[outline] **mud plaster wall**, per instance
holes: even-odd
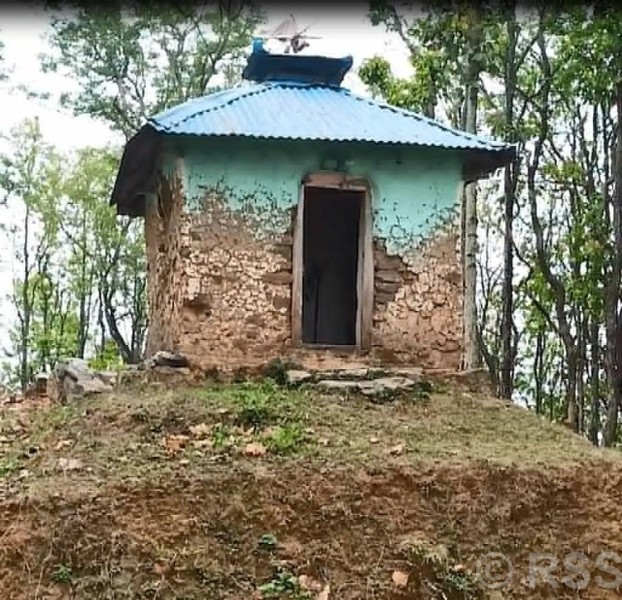
[[[183,286],[185,278],[185,271],[181,256],[181,226],[184,215],[184,198],[179,179],[171,176],[160,178],[158,196],[151,196],[146,199],[145,234],[147,253],[147,293],[149,312],[149,319],[146,351],[149,356],[156,351],[175,347],[180,337],[180,310],[184,301]]]
[[[149,350],[163,344],[182,352],[203,368],[231,366],[252,366],[274,356],[287,354],[290,341],[292,231],[301,180],[309,171],[332,170],[339,160],[348,172],[371,182],[375,273],[373,347],[369,361],[400,362],[435,368],[458,368],[461,354],[460,273],[454,224],[461,163],[453,153],[429,149],[403,150],[356,145],[297,142],[221,140],[217,141],[180,138],[168,146],[162,160],[168,181],[174,181],[175,157],[183,157],[183,213],[170,231],[177,237],[168,241],[168,265],[177,264],[177,276],[162,266],[159,282],[175,282],[175,292],[169,287],[170,320],[159,316],[161,324],[171,332],[150,332]],[[152,329],[157,329],[158,317],[152,315]],[[160,298],[158,306],[163,307],[168,303]],[[310,353],[296,352],[303,359]],[[158,297],[154,289],[149,296]]]

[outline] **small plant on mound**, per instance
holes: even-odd
[[[278,542],[276,537],[272,534],[265,534],[261,536],[258,542],[258,547],[263,550],[272,550],[276,548]]]
[[[17,470],[19,466],[19,462],[16,456],[4,456],[0,461],[0,478],[4,477],[8,475]]]
[[[417,569],[420,579],[426,587],[441,597],[453,600],[478,600],[482,595],[475,576],[469,572],[461,565],[453,566],[449,551],[443,544],[435,543],[425,539],[415,539],[409,541],[405,548],[409,560]]]
[[[414,398],[421,400],[426,400],[430,398],[431,394],[439,391],[430,380],[422,379],[417,381],[414,387]]]
[[[272,423],[277,419],[273,409],[268,403],[267,399],[263,394],[251,391],[242,398],[242,405],[238,411],[235,419],[236,425],[244,427],[251,427],[256,430],[264,427]]]
[[[235,445],[236,439],[229,427],[218,423],[212,430],[211,435],[212,445],[215,450],[222,450]]]
[[[235,402],[237,406],[235,424],[240,427],[251,428],[258,431],[272,425],[288,423],[295,418],[299,409],[288,391],[281,388],[271,381],[267,380],[257,384],[249,384],[238,386],[235,392]]]
[[[107,340],[105,343],[103,348],[96,357],[92,358],[88,361],[88,365],[91,369],[100,371],[107,370],[121,370],[123,367],[123,361],[120,355],[115,342],[111,340]]]
[[[251,427],[257,430],[276,423],[281,419],[284,406],[288,403],[287,393],[272,381],[266,380],[259,383],[253,383],[249,382],[228,387],[221,390],[219,396],[224,397],[229,396],[236,409],[235,425],[247,428]]]
[[[74,578],[73,570],[69,566],[61,564],[57,566],[55,570],[52,574],[52,580],[56,583],[68,584],[72,582]]]
[[[55,406],[46,411],[42,411],[36,418],[34,425],[35,435],[42,435],[57,430],[61,429],[68,425],[73,421],[79,418],[80,414],[79,407],[75,404],[67,404],[69,405]]]
[[[296,452],[305,443],[304,434],[297,425],[287,424],[275,428],[270,436],[267,440],[267,446],[270,451],[277,454],[290,454]]]
[[[286,598],[292,600],[311,600],[312,596],[307,592],[301,588],[299,581],[293,574],[287,571],[281,571],[274,576],[272,580],[259,587],[259,591],[264,599],[282,599]]]
[[[457,568],[450,568],[438,574],[437,576],[446,592],[451,592],[455,594],[460,594],[462,598],[469,599],[475,599],[481,597],[478,587],[476,578],[472,575],[461,569]]]

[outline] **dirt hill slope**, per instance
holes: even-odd
[[[622,588],[615,589],[615,557],[602,555],[603,550],[622,555],[622,461],[617,453],[597,450],[560,427],[553,426],[524,411],[464,390],[415,391],[381,404],[350,394],[321,394],[315,390],[289,390],[265,383],[215,386],[198,389],[135,389],[78,403],[27,410],[0,409],[0,585],[3,599],[249,599],[269,598],[318,599],[619,598]],[[529,553],[551,553],[560,563],[549,581],[530,579]],[[585,564],[563,562],[569,552],[584,552]]]

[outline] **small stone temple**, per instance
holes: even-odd
[[[420,115],[354,94],[341,84],[352,63],[352,58],[270,53],[255,39],[240,86],[187,101],[150,118],[125,147],[111,200],[119,214],[144,218],[148,263],[149,321],[147,355],[163,349],[181,353],[197,368],[227,370],[256,367],[278,357],[307,367],[336,361],[460,370],[462,350],[462,292],[459,229],[459,200],[463,184],[486,176],[514,159],[514,147],[456,130]]]

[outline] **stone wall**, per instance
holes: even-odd
[[[292,273],[292,211],[258,219],[249,211],[233,211],[218,197],[210,197],[200,212],[185,215],[180,235],[182,261],[185,283],[179,323],[181,335],[175,349],[203,368],[254,367],[280,354],[290,341],[290,304]],[[264,224],[267,218],[287,224],[284,229],[275,228],[268,236]]]
[[[254,368],[278,356],[292,359],[306,367],[372,364],[397,364],[436,369],[459,369],[462,354],[461,287],[458,235],[451,227],[442,228],[415,247],[396,253],[387,253],[385,240],[374,238],[374,309],[371,351],[364,357],[335,352],[291,348],[291,298],[293,225],[296,207],[285,208],[263,204],[260,212],[242,204],[234,209],[220,192],[207,192],[200,210],[183,211],[181,187],[173,180],[173,185],[163,181],[159,206],[153,201],[147,206],[146,231],[149,268],[148,292],[150,312],[148,354],[161,349],[181,352],[198,368],[225,371]]]
[[[171,182],[162,176],[159,183],[159,194],[157,198],[149,198],[146,203],[145,226],[145,233],[147,256],[147,292],[149,319],[146,351],[148,356],[162,349],[172,350],[183,335],[180,329],[179,315],[183,300],[183,285],[185,278],[185,269],[181,254],[181,227],[184,216],[184,199],[182,189],[178,178],[171,178]]]
[[[450,229],[439,232],[411,251],[408,256],[388,255],[382,241],[374,240],[374,311],[372,337],[373,354],[387,362],[407,363],[428,368],[460,369],[462,354],[462,284],[458,233]]]

